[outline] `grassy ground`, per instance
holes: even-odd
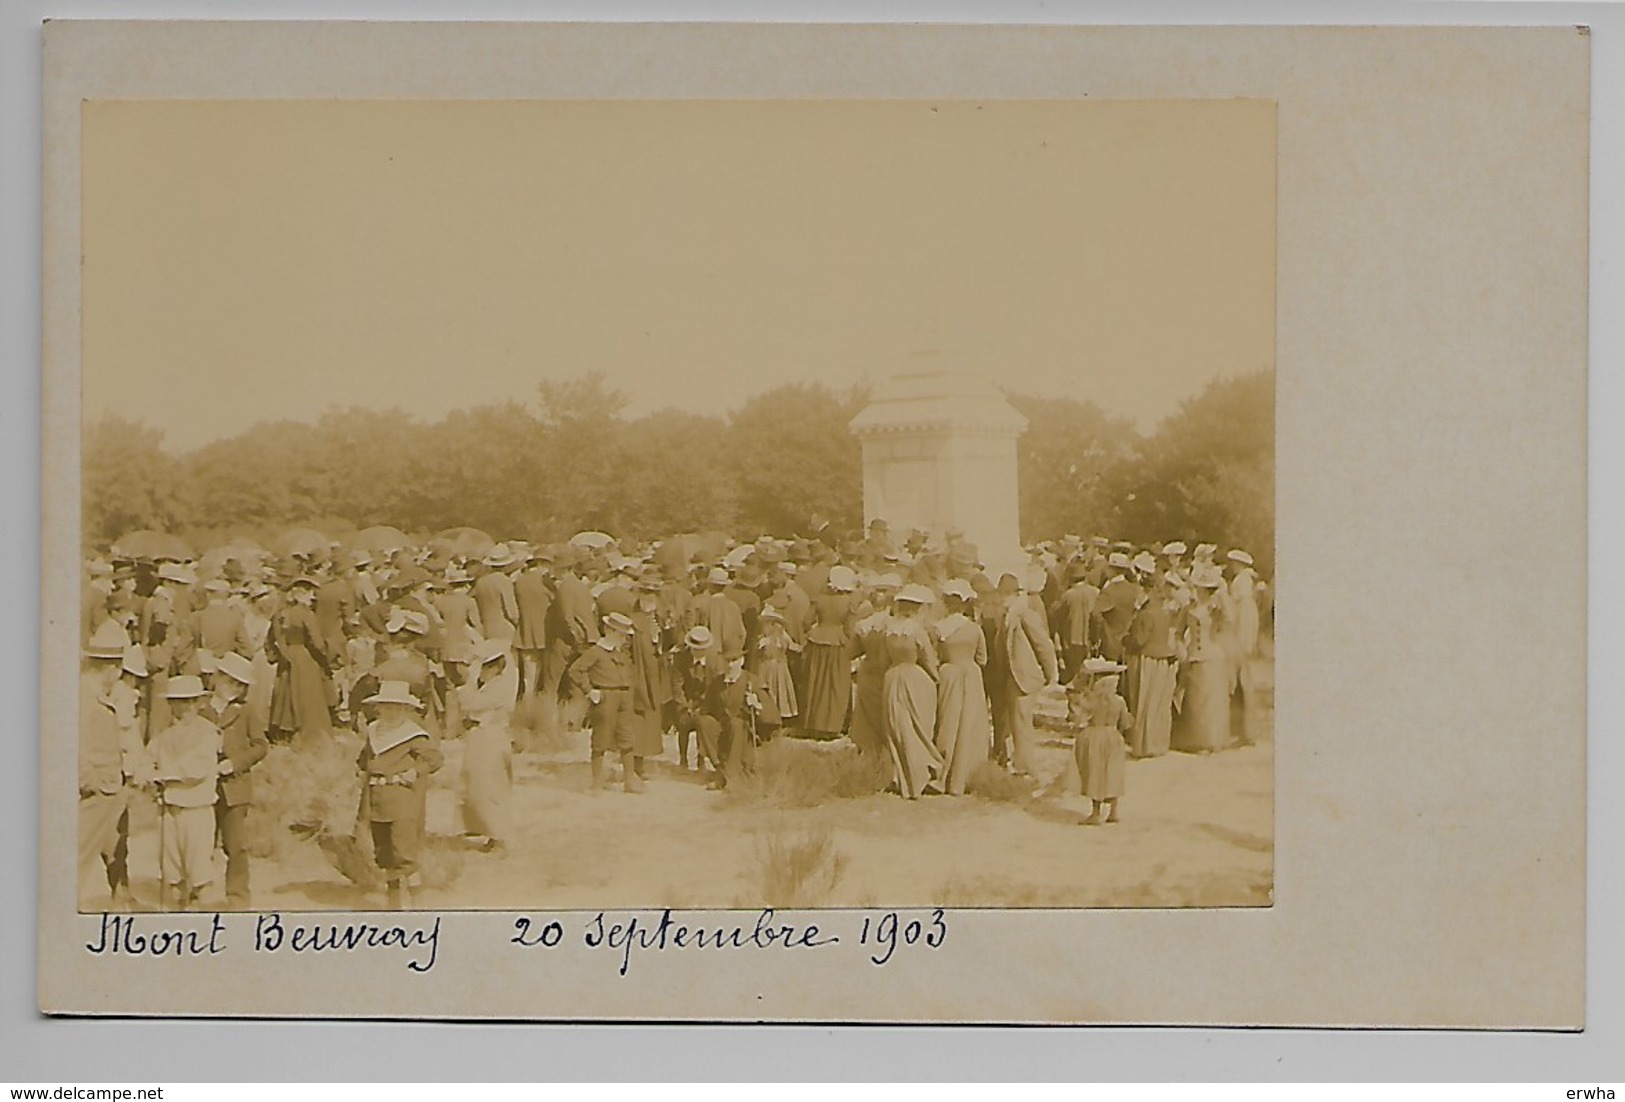
[[[1050,907],[1260,906],[1270,902],[1273,855],[1273,732],[1266,708],[1259,715],[1256,744],[1204,757],[1175,754],[1129,763],[1120,825],[1086,827],[1068,742],[1048,733],[1039,747],[1036,783],[1020,783],[993,770],[979,778],[972,795],[907,801],[880,791],[885,775],[846,744],[783,740],[763,748],[756,780],[731,792],[708,792],[699,773],[679,770],[670,740],[644,795],[591,791],[584,734],[576,733],[515,757],[514,837],[506,855],[478,853],[461,845],[457,791],[462,745],[453,739],[429,797],[430,851],[416,905],[431,909],[682,908],[861,906]],[[279,910],[366,909],[383,903],[376,885],[356,884],[339,873],[310,832],[278,829],[267,811],[255,832],[254,907]],[[352,790],[344,786],[354,748],[337,747],[302,765],[310,778],[265,787],[281,821],[323,820],[342,831],[353,818]],[[156,827],[151,809],[136,803],[131,844],[132,886],[139,901],[156,898]],[[201,905],[218,906],[219,884]]]

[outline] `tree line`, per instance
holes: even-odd
[[[789,384],[755,395],[724,416],[668,410],[627,418],[628,398],[595,373],[539,385],[534,404],[511,402],[455,411],[431,423],[396,410],[338,409],[312,421],[265,422],[180,455],[167,450],[158,429],[112,414],[86,425],[83,452],[84,539],[100,548],[134,528],[158,528],[205,541],[241,534],[264,540],[292,524],[336,529],[387,523],[415,533],[469,525],[503,536],[555,542],[586,528],[639,538],[686,531],[722,530],[741,536],[805,533],[814,515],[853,533],[862,528],[861,451],[847,424],[867,402],[864,388],[839,390],[815,383]],[[1176,538],[1248,547],[1267,570],[1272,566],[1274,522],[1274,373],[1265,371],[1214,381],[1146,436],[1085,398],[1008,394],[1030,425],[1017,444],[1023,539],[1099,534],[1143,543]]]

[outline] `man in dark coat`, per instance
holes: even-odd
[[[215,807],[217,833],[226,858],[225,885],[227,910],[247,910],[250,906],[250,877],[247,847],[247,816],[252,800],[252,779],[249,771],[269,753],[266,732],[253,726],[243,700],[253,679],[252,663],[240,654],[228,653],[219,660],[214,695],[201,714],[220,729],[222,739],[220,776]]]
[[[518,656],[521,698],[531,698],[543,680],[543,663],[548,636],[547,627],[554,599],[550,576],[553,554],[543,549],[529,568],[517,574],[514,579],[514,593],[518,616],[515,644]]]
[[[574,711],[578,720],[581,707],[569,707],[569,685],[565,675],[578,657],[600,638],[594,599],[580,571],[580,557],[571,549],[559,551],[555,564],[556,582],[553,601],[548,612],[541,698],[545,706],[554,712],[543,720],[550,726],[562,719],[568,727],[570,718],[560,713]]]

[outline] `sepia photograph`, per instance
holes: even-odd
[[[81,912],[934,908],[1270,908],[1275,885],[1276,103],[1261,99],[568,100],[94,99],[82,104],[78,899]]]

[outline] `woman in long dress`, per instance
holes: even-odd
[[[1135,672],[1139,686],[1136,694],[1135,719],[1130,735],[1130,753],[1137,758],[1166,754],[1170,747],[1174,695],[1178,669],[1176,632],[1179,619],[1179,604],[1174,595],[1177,576],[1164,573],[1146,602],[1137,613],[1130,630],[1140,658]]]
[[[493,853],[505,849],[512,831],[511,798],[513,775],[513,753],[510,723],[518,692],[518,673],[504,640],[486,640],[473,650],[470,677],[457,691],[464,721],[470,726],[465,742],[462,783],[462,811],[465,836],[483,839],[482,850]]]
[[[857,668],[854,680],[854,709],[848,738],[864,753],[886,754],[885,713],[883,686],[889,660],[885,639],[887,630],[893,621],[892,601],[902,582],[896,575],[884,575],[875,583],[872,593],[874,611],[856,623],[853,633],[853,644],[858,653]]]
[[[1171,743],[1175,750],[1207,754],[1230,745],[1230,655],[1223,637],[1223,607],[1218,595],[1222,583],[1214,573],[1198,572],[1193,580],[1200,596],[1187,612],[1186,653],[1177,694],[1180,698],[1172,726]]]
[[[942,789],[944,763],[933,742],[936,725],[937,687],[932,675],[938,663],[921,615],[932,596],[923,586],[911,585],[902,588],[894,603],[897,613],[884,638],[889,664],[883,680],[885,731],[899,793],[909,800]]]
[[[1069,695],[1069,721],[1075,732],[1074,751],[1083,796],[1091,802],[1091,812],[1083,825],[1096,825],[1103,822],[1118,823],[1118,803],[1124,792],[1126,763],[1124,739],[1133,726],[1133,719],[1124,700],[1117,692],[1118,678],[1124,667],[1105,658],[1092,658],[1085,661]]]
[[[633,632],[628,645],[632,663],[632,691],[631,712],[621,717],[621,722],[631,724],[633,740],[633,771],[640,778],[647,779],[647,759],[660,757],[664,751],[665,718],[668,704],[674,699],[673,677],[669,660],[662,651],[662,629],[658,618],[659,608],[658,581],[646,579],[638,583],[635,605],[629,615],[633,625]]]
[[[267,653],[277,667],[269,720],[269,727],[289,738],[294,734],[330,731],[332,724],[330,708],[334,701],[334,690],[328,670],[330,659],[323,651],[317,622],[312,608],[316,586],[314,579],[302,577],[289,584],[287,604],[277,612],[272,622],[266,645]]]
[[[963,795],[968,781],[978,767],[988,761],[992,742],[991,722],[982,671],[987,661],[986,637],[972,611],[974,592],[968,583],[957,579],[943,583],[943,600],[949,614],[934,626],[939,657],[937,688],[937,711],[934,744],[945,763],[944,787],[948,795]]]
[[[777,715],[777,726],[790,726],[799,712],[799,704],[791,671],[790,656],[802,649],[788,634],[783,614],[776,607],[769,605],[763,609],[759,617],[760,635],[756,643],[756,671],[767,705],[765,713]]]
[[[849,645],[854,608],[852,593],[856,586],[856,575],[849,567],[835,566],[830,569],[826,590],[812,600],[812,626],[808,632],[806,656],[806,697],[802,727],[811,735],[828,738],[837,736],[846,729],[852,693]]]

